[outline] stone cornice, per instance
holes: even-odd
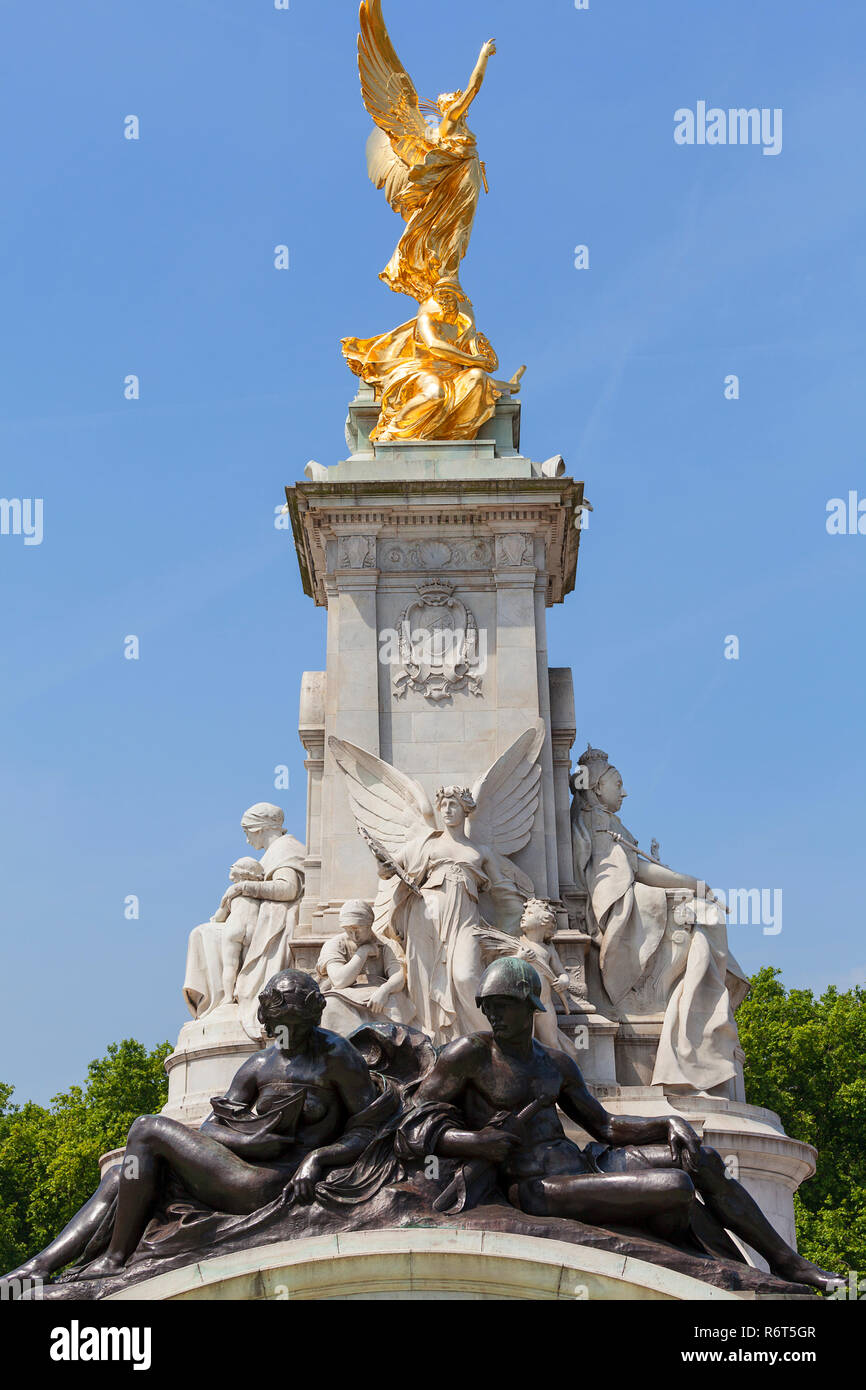
[[[327,541],[353,532],[389,539],[407,539],[416,528],[427,537],[437,532],[458,542],[471,535],[491,539],[509,529],[543,537],[546,557],[546,605],[558,604],[573,590],[581,532],[573,521],[583,499],[583,484],[570,479],[512,479],[475,477],[460,481],[420,479],[331,483],[307,481],[285,489],[304,592],[320,606],[327,606]]]

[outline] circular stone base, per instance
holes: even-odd
[[[242,1025],[238,1005],[233,1003],[221,1005],[211,1013],[184,1025],[180,1032],[175,1050],[166,1060],[165,1069],[168,1076],[168,1098],[162,1113],[193,1128],[197,1128],[211,1111],[210,1097],[225,1094],[242,1063],[264,1045],[264,1037],[257,1042],[249,1038]]]
[[[209,1259],[159,1275],[113,1295],[105,1301],[183,1301],[394,1300],[568,1300],[739,1301],[742,1296],[642,1260],[585,1246],[507,1233],[414,1228],[328,1236],[263,1245],[250,1250]]]

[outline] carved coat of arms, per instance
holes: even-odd
[[[435,702],[448,701],[456,691],[465,690],[476,696],[481,696],[481,658],[478,628],[474,615],[455,595],[454,586],[443,579],[434,579],[418,585],[419,597],[404,609],[399,621],[399,663],[393,678],[395,694],[399,699],[411,690]]]

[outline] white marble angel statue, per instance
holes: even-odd
[[[417,782],[369,752],[334,737],[328,743],[346,778],[351,805],[359,828],[376,856],[383,884],[375,903],[374,932],[405,961],[407,991],[416,1014],[412,1021],[439,1045],[488,1026],[474,1000],[482,968],[480,894],[487,893],[500,930],[517,932],[524,901],[535,892],[531,880],[508,859],[528,843],[539,801],[540,768],[537,760],[546,732],[540,719],[513,744],[471,788],[448,786],[437,790],[434,803],[444,825],[440,828],[429,796]]]

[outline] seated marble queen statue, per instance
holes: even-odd
[[[618,817],[626,794],[621,776],[604,751],[587,746],[572,780],[573,799],[571,815],[575,881],[587,894],[589,924],[600,943],[599,962],[602,983],[614,1009],[624,1018],[657,1011],[663,1018],[651,1083],[672,1090],[722,1093],[736,1076],[738,1037],[733,1011],[748,991],[748,982],[729,949],[724,912],[705,883],[672,869],[638,849],[636,840]],[[681,899],[672,915],[669,897]]]

